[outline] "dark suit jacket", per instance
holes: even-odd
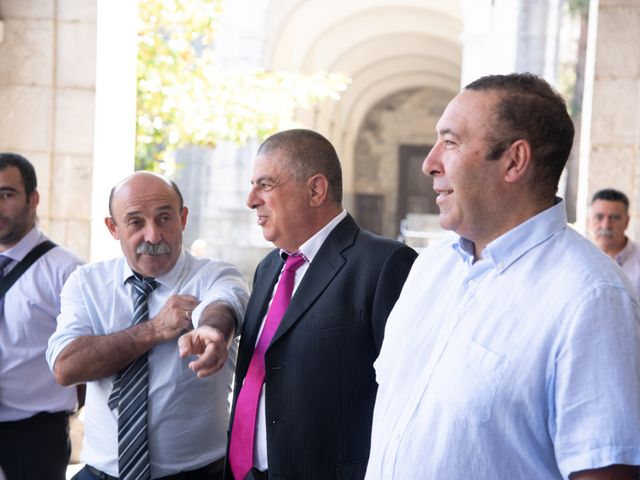
[[[266,412],[269,479],[311,480],[360,479],[364,477],[369,452],[372,416],[377,387],[373,365],[381,346],[387,317],[396,301],[416,255],[414,250],[396,241],[380,237],[359,228],[351,216],[347,216],[332,232],[321,247],[298,287],[265,355]],[[274,250],[257,266],[252,292],[245,316],[237,361],[233,410],[253,353],[259,329],[283,264],[278,250]],[[233,478],[227,464],[225,479]]]

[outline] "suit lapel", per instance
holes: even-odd
[[[238,372],[244,375],[248,367],[257,340],[257,336],[268,306],[274,287],[284,263],[277,250],[270,254],[270,258],[262,268],[263,272],[260,278],[256,278],[251,296],[250,301],[247,307],[243,326],[242,339],[238,356]]]
[[[294,326],[308,309],[323,292],[347,262],[342,252],[353,245],[359,228],[351,216],[347,215],[334,229],[327,238],[316,255],[313,262],[309,267],[293,297],[289,306],[272,340],[270,346],[274,344]]]

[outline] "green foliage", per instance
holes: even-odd
[[[569,11],[573,14],[579,15],[588,12],[590,0],[568,0]]]
[[[306,108],[325,99],[338,99],[340,91],[345,90],[350,80],[345,75],[318,73],[313,75],[279,72],[256,71],[242,74],[223,71],[216,63],[213,46],[224,0],[140,0],[137,81],[136,169],[159,170],[175,149],[188,145],[194,145],[214,147],[220,141],[243,143],[252,138],[261,138],[290,125],[296,108]]]

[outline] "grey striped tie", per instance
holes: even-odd
[[[148,373],[147,354],[145,353],[119,373],[108,401],[108,406],[112,409],[118,406],[118,450],[119,480],[146,480],[150,478],[150,469],[147,432],[147,411]],[[135,274],[129,280],[134,287],[134,304],[133,325],[148,319],[147,298],[151,291],[157,287],[158,283],[152,279],[147,279]]]

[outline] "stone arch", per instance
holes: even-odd
[[[265,55],[267,68],[277,70],[299,71],[303,73],[322,71],[342,72],[350,76],[352,83],[338,102],[326,102],[312,109],[299,111],[296,119],[299,124],[320,131],[332,140],[341,158],[344,172],[345,206],[354,212],[357,195],[375,187],[361,185],[356,166],[356,149],[365,124],[380,103],[406,98],[413,101],[420,100],[416,95],[406,96],[408,92],[439,92],[428,105],[443,105],[459,90],[462,58],[462,15],[459,2],[443,2],[432,0],[352,0],[346,3],[335,0],[318,1],[308,0],[283,0],[269,4],[265,29],[266,43]],[[387,205],[383,213],[384,233],[396,232],[393,223],[398,221]],[[433,125],[423,132],[424,142],[433,136]],[[405,134],[396,133],[401,139],[411,135],[407,126]],[[388,192],[388,199],[398,195]]]
[[[398,187],[403,180],[413,176],[413,183],[419,183],[427,192],[431,189],[429,179],[420,173],[420,163],[435,140],[435,126],[448,101],[454,93],[441,87],[428,87],[416,86],[391,93],[380,99],[364,114],[354,140],[353,168],[354,172],[353,188],[355,213],[366,226],[388,236],[397,236],[400,221],[408,211],[400,211],[399,207],[400,203],[406,204],[405,197],[411,193]],[[413,162],[413,170],[408,170],[405,156],[402,152],[408,148],[413,149],[417,162]],[[378,205],[379,212],[370,212],[371,205]],[[401,169],[401,160],[406,164]]]

